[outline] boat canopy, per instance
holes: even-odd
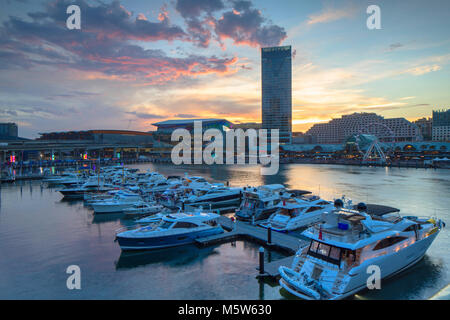
[[[400,210],[399,209],[387,206],[374,204],[367,204],[367,213],[371,215],[380,216],[386,215],[387,214],[396,212],[400,212]],[[357,209],[357,205],[354,205],[354,209],[356,210]]]
[[[300,196],[308,194],[312,194],[312,192],[304,190],[292,189],[288,189],[290,190],[285,190],[289,193],[294,195],[295,196]]]
[[[220,215],[214,213],[204,212],[199,212],[197,213],[182,213],[170,214],[162,218],[164,221],[171,222],[180,222],[178,221],[189,222],[200,223],[213,220],[220,218]]]
[[[264,185],[259,188],[264,189],[266,189],[272,191],[276,191],[281,189],[285,189],[285,186],[280,184],[272,184],[270,185]]]
[[[305,204],[301,204],[297,202],[284,202],[286,203],[281,202],[279,203],[278,203],[276,207],[279,208],[285,209],[287,210],[291,210],[295,209],[304,208],[305,206]]]

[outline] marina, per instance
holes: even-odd
[[[450,42],[448,38],[450,3],[440,0],[372,3],[352,1],[188,0],[122,1],[6,0],[0,19],[1,40],[0,171],[0,300],[143,300],[161,314],[183,318],[262,317],[275,318],[293,308],[290,314],[305,313],[304,305],[317,309],[312,301],[351,300],[450,300],[450,90]],[[351,308],[328,308],[334,315],[353,312],[353,302]]]
[[[28,269],[42,258],[48,261],[34,268],[36,273],[51,272],[59,282],[64,278],[64,272],[56,272],[65,265],[77,264],[88,273],[84,292],[77,293],[77,297],[108,297],[99,293],[99,286],[108,287],[108,282],[117,284],[118,278],[127,283],[133,279],[138,282],[144,270],[159,273],[166,269],[192,268],[191,272],[198,273],[206,261],[220,259],[213,264],[220,269],[213,271],[209,270],[212,282],[222,283],[221,277],[234,286],[241,287],[236,283],[245,283],[245,289],[237,295],[243,299],[295,299],[294,295],[278,285],[273,286],[282,278],[280,271],[290,267],[294,262],[296,253],[309,247],[310,240],[301,233],[309,224],[299,230],[280,232],[259,226],[261,221],[242,221],[236,218],[233,208],[229,208],[214,220],[224,229],[217,234],[195,238],[192,244],[149,251],[133,252],[120,250],[118,243],[113,240],[119,229],[132,230],[137,228],[136,222],[145,225],[158,223],[164,217],[164,213],[148,216],[130,217],[130,213],[139,205],[140,197],[135,197],[130,208],[116,213],[96,213],[92,206],[95,202],[106,203],[115,197],[116,191],[112,190],[111,196],[84,195],[84,200],[68,199],[58,192],[59,187],[46,188],[46,182],[31,180],[2,185],[0,216],[0,237],[2,249],[11,260],[32,238],[24,238],[12,243],[14,236],[13,230],[20,230],[29,237],[37,232],[46,232],[50,240],[32,244],[41,248],[17,265],[17,271],[7,270],[0,265],[3,274],[14,280],[29,261]],[[420,208],[426,213],[421,200],[406,202],[398,190],[395,198],[380,189],[379,193],[361,193],[362,189],[353,187],[364,181],[367,190],[375,190],[365,177],[375,171],[383,177],[378,183],[393,179],[400,183],[404,178],[400,172],[379,172],[380,168],[369,168],[356,174],[354,169],[340,174],[338,181],[345,180],[352,184],[344,188],[332,180],[334,167],[330,166],[324,171],[322,166],[284,165],[278,176],[262,181],[260,176],[251,174],[257,167],[228,168],[224,170],[217,167],[176,167],[162,164],[156,165],[143,164],[124,168],[105,167],[101,170],[107,172],[118,183],[123,184],[132,196],[133,182],[143,186],[148,179],[158,183],[169,177],[173,187],[175,179],[190,180],[177,186],[183,191],[194,192],[187,186],[195,180],[204,189],[207,182],[214,189],[229,185],[236,188],[274,184],[286,185],[286,190],[302,190],[301,194],[307,194],[306,190],[328,200],[337,199],[344,195],[346,199],[385,204],[381,206],[367,205],[370,214],[380,214],[398,207],[409,215]],[[436,286],[444,287],[449,275],[445,260],[448,256],[445,246],[433,244],[416,266],[387,281],[380,292],[363,291],[352,298],[385,299],[394,291],[397,298],[428,298],[437,292]],[[436,197],[445,188],[450,188],[443,177],[429,177],[434,171],[415,169],[411,173],[424,184],[440,185],[440,189],[430,188],[428,193],[416,191],[408,184],[407,190],[426,200],[436,191]],[[168,296],[138,285],[135,290],[122,297],[163,298]],[[198,283],[194,287],[224,300],[238,288],[226,287],[213,292]],[[423,285],[413,290],[402,280],[424,272]],[[51,297],[56,294],[71,298],[56,282],[40,295]],[[196,212],[221,212],[221,209],[185,206],[185,210],[195,217]],[[428,214],[445,218],[445,199],[441,207],[428,209]],[[158,196],[160,191],[143,196],[147,204],[155,197],[167,204],[174,203]],[[448,242],[448,231],[444,227],[435,242]],[[102,285],[93,279],[94,275],[110,278]],[[264,247],[264,265],[261,271],[258,257]],[[172,284],[174,290],[169,290],[172,297],[183,297],[183,293],[175,293],[177,285]],[[11,282],[4,277],[1,286],[6,290]],[[396,283],[403,284],[405,292],[398,294]],[[205,299],[204,292],[196,291],[196,299]],[[127,270],[131,278],[122,278],[121,270]],[[125,171],[130,180],[126,181],[120,177]],[[174,208],[166,208],[167,213],[181,211]],[[304,181],[292,180],[296,175],[302,176]],[[314,184],[322,181],[322,177],[328,180],[327,184]],[[15,211],[10,208],[13,203],[17,203]],[[154,279],[151,283],[155,286],[160,280]],[[37,286],[41,280],[33,280]],[[48,216],[44,221],[38,217]],[[29,294],[16,292],[20,296]],[[22,199],[18,204],[15,199]],[[11,251],[6,245],[16,250]]]

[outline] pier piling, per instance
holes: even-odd
[[[265,251],[263,247],[260,247],[259,250],[259,274],[262,275],[264,274],[264,255]]]

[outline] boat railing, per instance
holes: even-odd
[[[140,227],[138,226],[141,225],[150,225],[153,223],[151,222],[147,223],[137,223],[133,225],[126,226],[115,230],[115,233],[116,235],[122,232],[128,231],[130,230],[134,230]]]
[[[421,220],[423,221],[427,221],[431,219],[438,221],[439,219],[435,216],[431,215],[427,216],[423,215],[424,216],[404,216],[403,218],[409,219],[415,221]]]
[[[360,240],[368,237],[367,233],[361,230],[355,229],[357,228],[352,228],[348,230],[331,230],[328,228],[321,228],[320,225],[313,225],[313,227],[309,229],[312,234],[316,235],[320,235],[322,232],[322,237],[337,241],[344,242],[356,242]]]
[[[135,226],[125,226],[127,227],[123,227],[115,230],[115,233],[116,235],[122,232],[123,232],[134,229],[137,227]]]

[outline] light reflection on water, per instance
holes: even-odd
[[[292,298],[275,283],[262,284],[255,279],[258,256],[258,245],[240,241],[202,249],[188,246],[154,252],[123,254],[114,239],[115,230],[131,223],[120,214],[93,216],[90,210],[84,207],[82,201],[64,201],[56,189],[41,188],[39,181],[2,185],[0,199],[0,298],[113,299],[269,299]],[[155,165],[136,165],[142,170],[153,169],[167,175],[183,175],[186,171],[191,175],[200,175],[217,182],[230,181],[231,185],[237,186],[281,183],[291,188],[309,190],[329,200],[344,195],[356,202],[362,201],[389,205],[399,208],[403,214],[437,215],[449,223],[450,192],[450,170],[436,170],[315,165],[284,165],[277,176],[259,176],[259,167],[236,167],[213,166],[177,167],[159,164]],[[360,292],[356,298],[367,299],[423,299],[431,296],[449,283],[449,233],[447,227],[438,237],[423,260],[409,270],[391,279],[382,282],[382,292]],[[82,271],[82,291],[69,291],[65,286],[67,275],[64,270],[71,264],[78,264]],[[272,253],[272,259],[280,258],[280,254]]]

